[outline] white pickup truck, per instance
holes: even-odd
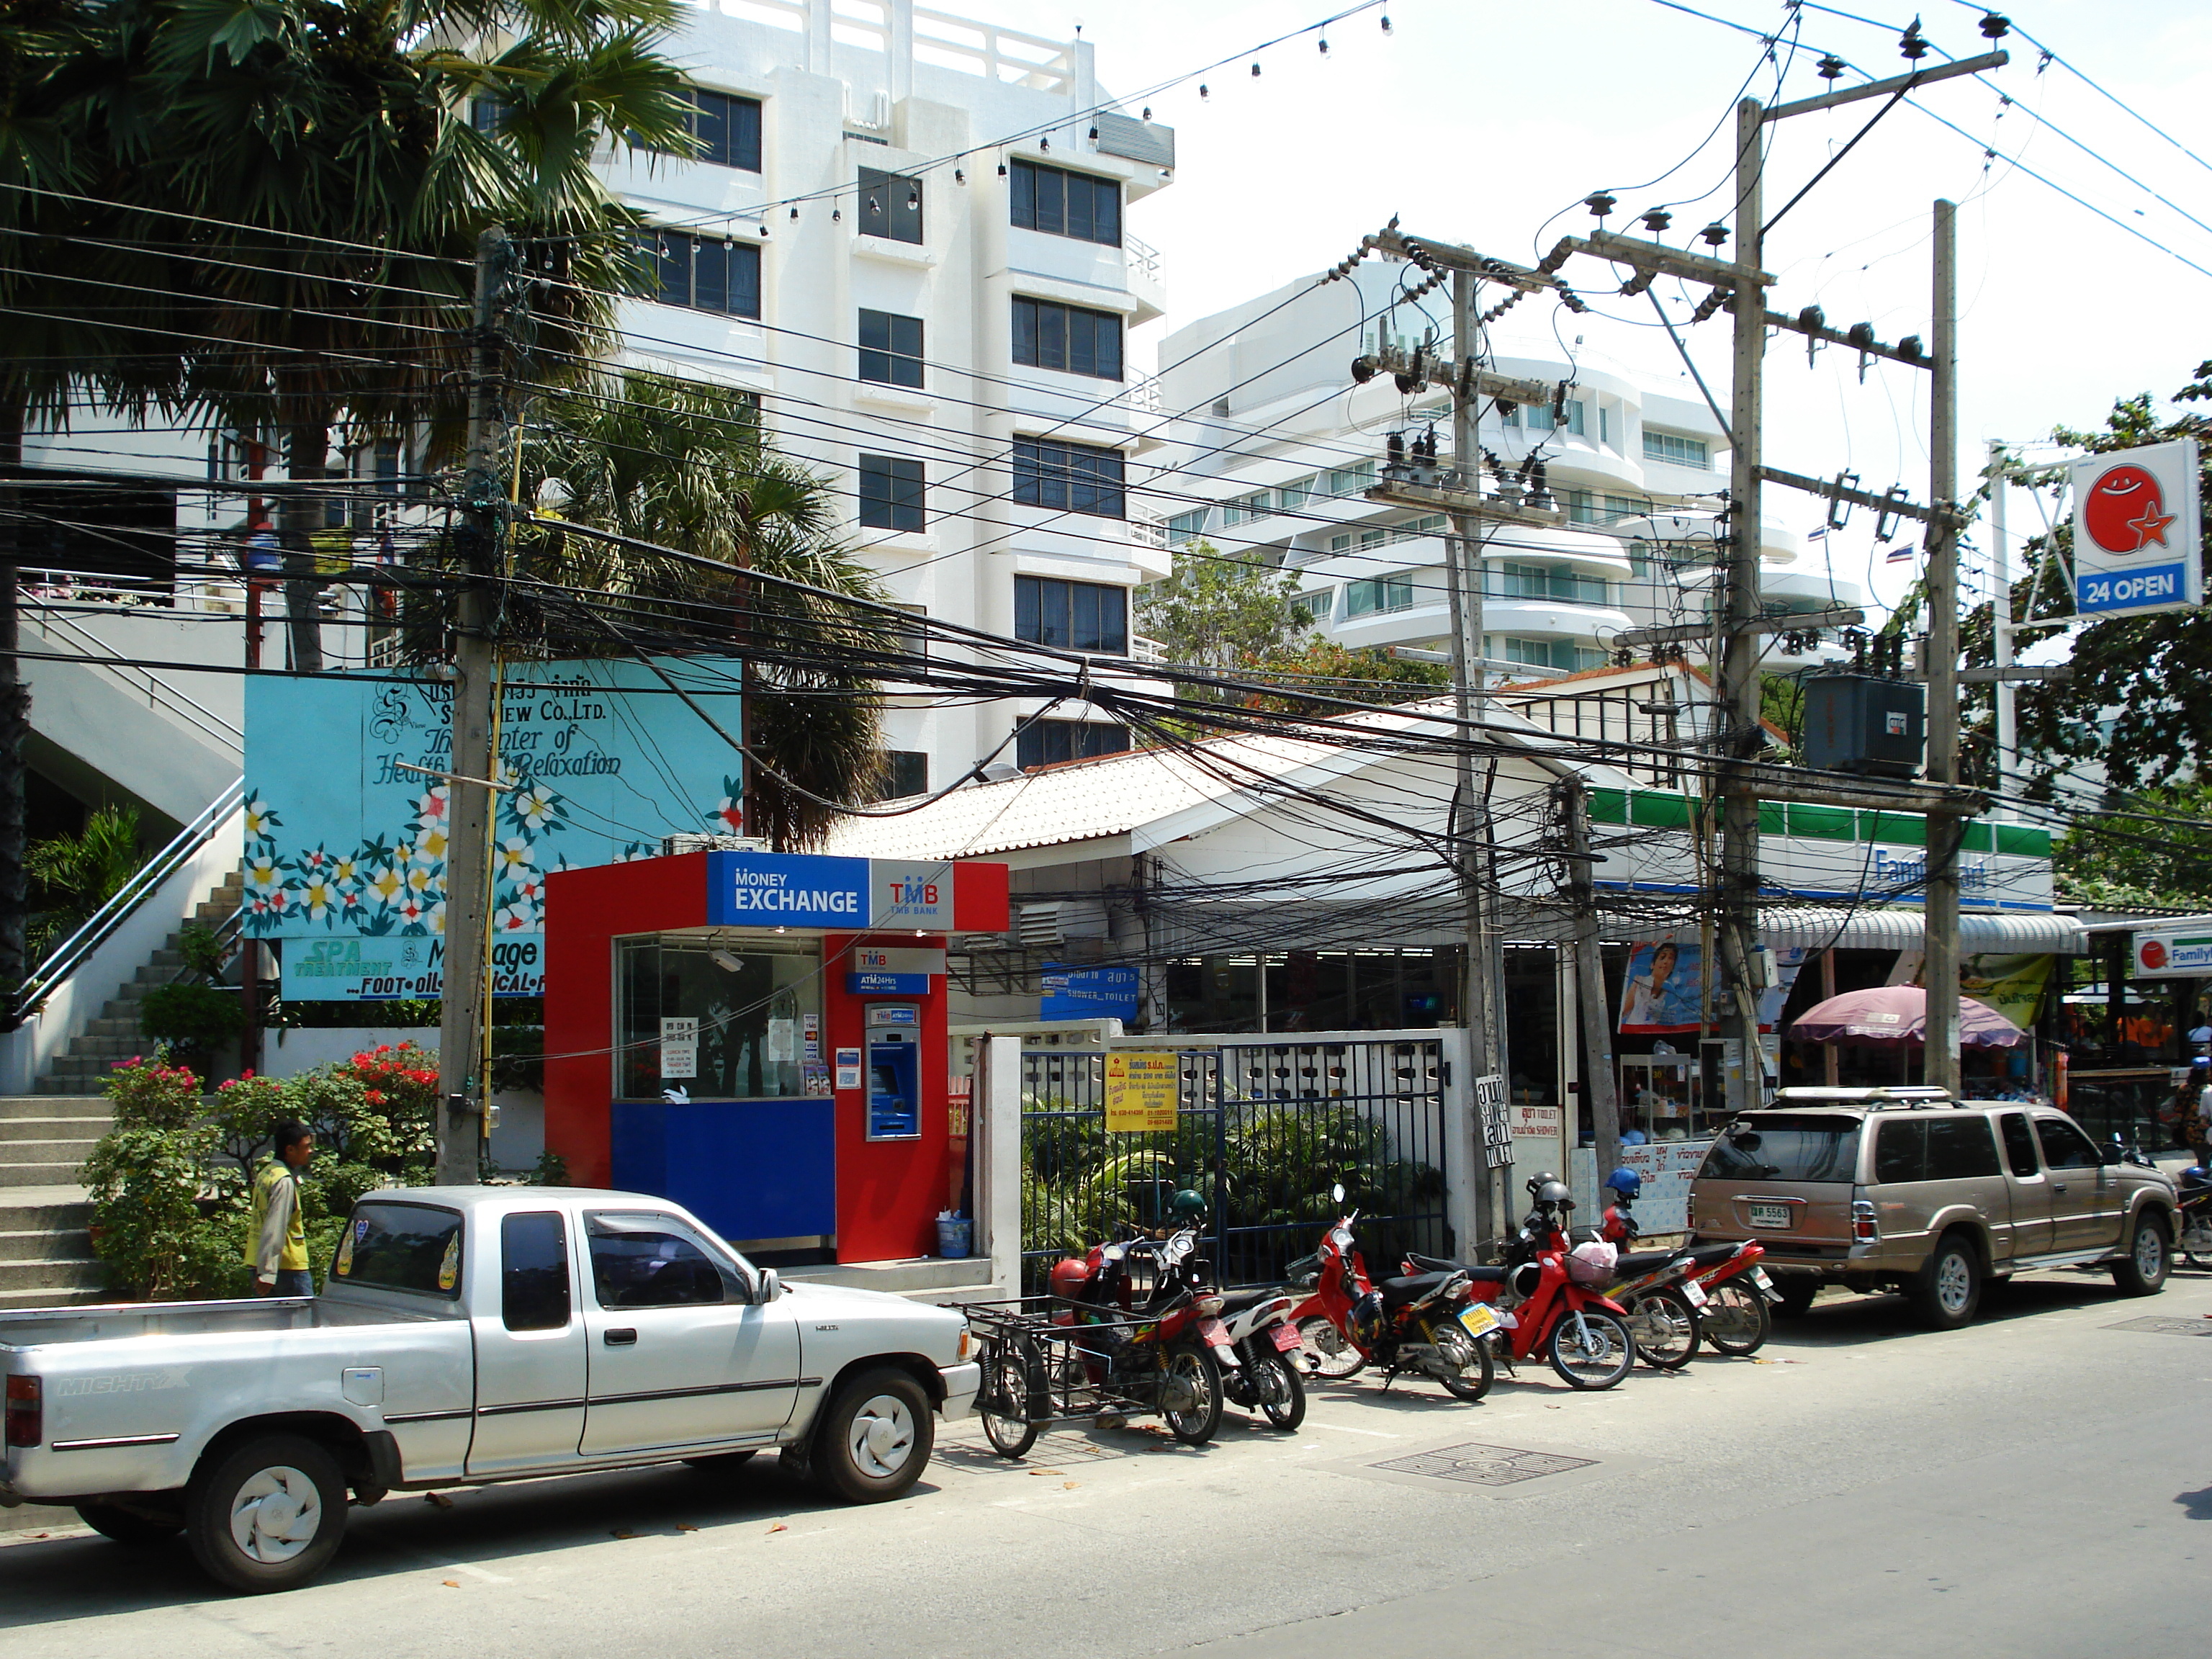
[[[184,1531],[198,1561],[219,1582],[244,1592],[290,1589],[313,1577],[338,1547],[350,1502],[374,1503],[390,1492],[675,1462],[720,1468],[773,1446],[837,1497],[862,1503],[901,1496],[920,1475],[933,1448],[933,1415],[970,1413],[981,1379],[963,1316],[880,1292],[780,1282],[667,1201],[617,1191],[429,1187],[372,1193],[351,1213],[319,1298],[105,1306],[0,1314],[0,1373],[6,1385],[0,1504],[73,1504],[88,1524],[124,1544],[154,1544]]]

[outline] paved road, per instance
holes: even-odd
[[[1751,1362],[1703,1358],[1677,1378],[1642,1372],[1609,1395],[1578,1395],[1531,1370],[1471,1408],[1419,1383],[1382,1395],[1370,1380],[1319,1390],[1304,1431],[1288,1438],[1231,1419],[1215,1446],[1193,1451],[1146,1429],[1048,1434],[1022,1466],[996,1460],[971,1431],[954,1436],[908,1501],[859,1511],[821,1505],[767,1462],[720,1480],[686,1471],[598,1476],[455,1494],[450,1509],[406,1496],[362,1512],[330,1577],[288,1597],[215,1596],[180,1548],[140,1555],[84,1534],[0,1534],[0,1644],[11,1659],[240,1655],[744,1655],[751,1659],[1052,1654],[1099,1659],[1191,1650],[1226,1658],[1524,1648],[1556,1656],[1808,1655],[2102,1656],[2195,1637],[2212,1571],[2212,1277],[2185,1273],[2157,1299],[2122,1300],[2101,1277],[2046,1275],[1998,1292],[1984,1324],[1954,1335],[1914,1332],[1895,1298],[1825,1301]],[[1526,1478],[1493,1486],[1420,1473],[1467,1444],[1505,1449],[1451,1455]],[[2112,1328],[2152,1316],[2185,1334]]]

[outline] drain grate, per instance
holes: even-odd
[[[1373,1463],[1370,1468],[1398,1473],[1422,1475],[1473,1485],[1500,1487],[1595,1466],[1597,1461],[1476,1443],[1470,1443]]]
[[[2155,1316],[2147,1316],[2109,1325],[2105,1328],[2194,1337],[2212,1336],[2212,1319],[2187,1320]]]

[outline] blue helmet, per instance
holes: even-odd
[[[1616,1169],[1606,1177],[1603,1185],[1625,1198],[1632,1200],[1640,1194],[1641,1176],[1633,1170],[1624,1167]]]

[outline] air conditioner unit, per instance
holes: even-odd
[[[1018,908],[1016,927],[1017,942],[1024,949],[1047,950],[1078,939],[1103,939],[1109,935],[1109,923],[1103,899],[1078,899],[1024,904]]]

